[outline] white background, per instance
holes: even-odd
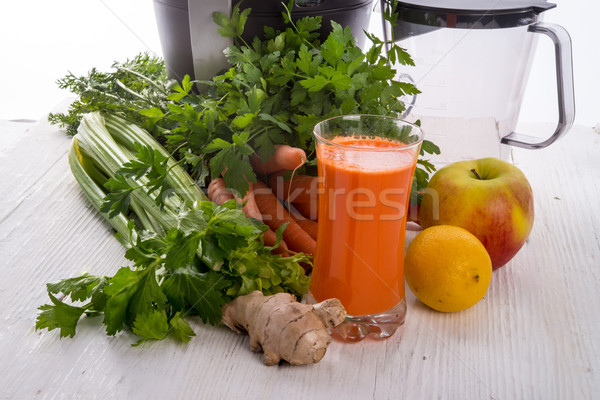
[[[83,75],[93,66],[107,70],[114,61],[122,61],[145,50],[158,55],[162,54],[154,17],[153,3],[149,0],[53,0],[13,1],[2,4],[0,21],[0,120],[27,119],[39,119],[70,93],[57,89],[55,81],[69,71]],[[573,42],[576,100],[576,123],[593,127],[600,122],[599,96],[600,86],[599,49],[600,33],[595,21],[600,17],[600,3],[594,1],[564,0],[556,1],[558,7],[545,13],[545,21],[561,24],[570,32]],[[539,41],[537,52],[519,122],[555,122],[557,118],[553,47],[549,39]]]

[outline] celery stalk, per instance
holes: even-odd
[[[83,116],[77,135],[81,147],[92,157],[108,176],[115,178],[119,170],[133,157],[129,151],[121,147],[113,138],[105,127],[104,120],[100,114],[96,113],[91,113]],[[179,208],[183,205],[181,198],[175,195],[170,197],[165,203],[165,207],[162,211],[155,201],[156,195],[147,193],[143,190],[134,190],[132,194],[132,202],[135,201],[145,210],[157,220],[162,226],[169,227],[176,226],[177,222],[176,213]],[[133,187],[141,186],[147,183],[147,179],[143,177],[138,180],[126,178],[126,181]]]
[[[128,149],[133,152],[135,151],[135,144],[138,143],[158,151],[164,156],[169,158],[168,167],[171,168],[177,163],[159,142],[147,132],[138,126],[130,123],[119,117],[110,115],[105,117],[106,127],[117,143],[124,145]],[[181,197],[187,201],[206,201],[208,199],[189,175],[180,169],[176,169],[166,177],[169,184]]]
[[[90,175],[83,165],[83,155],[80,153],[77,138],[74,138],[68,153],[68,161],[72,172],[79,185],[92,206],[127,240],[131,240],[127,226],[129,219],[121,213],[110,219],[108,215],[100,211],[104,198],[106,194],[103,190]]]
[[[178,214],[185,205],[208,200],[204,194],[191,178],[148,132],[115,116],[102,116],[98,113],[91,113],[83,116],[78,132],[74,139],[69,158],[72,171],[91,203],[99,210],[106,193],[101,187],[109,177],[115,178],[122,167],[128,162],[135,159],[135,143],[140,144],[158,151],[169,158],[167,162],[169,170],[166,179],[173,191],[165,201],[163,210],[156,204],[156,194],[147,192],[142,186],[148,183],[148,179],[143,176],[139,179],[125,178],[132,187],[140,187],[131,193],[130,209],[144,228],[162,235],[171,228],[177,226]],[[118,232],[127,238],[127,217],[119,213],[115,220],[103,214]]]

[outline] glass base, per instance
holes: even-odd
[[[360,341],[369,336],[374,339],[386,339],[392,336],[396,331],[405,321],[407,311],[406,300],[404,299],[391,309],[381,313],[366,315],[347,315],[344,322],[336,327],[329,330],[332,337],[345,341],[353,342]],[[305,301],[310,304],[317,302],[309,292]]]

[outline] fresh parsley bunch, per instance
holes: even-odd
[[[309,161],[314,160],[314,143],[311,132],[316,123],[329,117],[351,114],[401,115],[406,109],[400,97],[420,93],[412,84],[395,80],[396,72],[391,64],[415,65],[407,52],[394,43],[390,44],[388,51],[384,51],[386,43],[369,34],[372,45],[365,53],[357,46],[350,30],[332,21],[332,33],[321,43],[318,38],[318,31],[321,26],[321,17],[305,17],[293,23],[290,12],[292,1],[282,15],[289,27],[282,33],[266,26],[264,41],[256,38],[249,45],[242,37],[248,10],[241,12],[235,7],[231,18],[216,13],[213,20],[221,26],[220,35],[234,38],[235,43],[224,52],[233,67],[213,79],[210,88],[211,97],[220,100],[220,108],[227,119],[219,121],[225,125],[215,139],[203,149],[203,157],[210,156],[210,172],[214,178],[225,172],[232,179],[225,179],[230,187],[243,193],[247,190],[247,181],[254,182],[256,178],[249,164],[249,156],[256,152],[264,161],[273,153],[275,144],[286,144],[304,149],[309,155]],[[433,165],[421,159],[414,186],[416,192],[426,186],[429,172],[433,171]],[[422,147],[422,153],[439,153],[439,149],[427,140]]]

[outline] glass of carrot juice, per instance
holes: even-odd
[[[391,336],[404,321],[406,313],[404,271],[405,232],[407,210],[416,163],[423,137],[423,133],[418,126],[393,117],[366,115],[347,115],[329,119],[317,124],[314,129],[319,178],[318,238],[309,294],[317,301],[338,297],[348,312],[345,322],[336,328],[335,334],[345,340],[353,341],[360,340],[369,335],[382,339]]]

